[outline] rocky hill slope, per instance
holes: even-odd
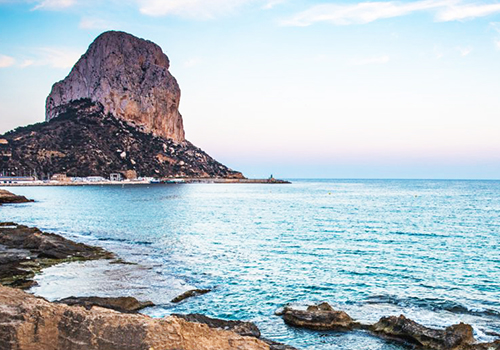
[[[133,170],[139,176],[170,177],[209,177],[242,178],[241,173],[232,170],[216,161],[200,149],[187,141],[181,143],[143,132],[136,126],[105,112],[101,104],[86,99],[72,102],[62,107],[58,117],[45,122],[19,128],[0,136],[4,141],[0,148],[6,156],[0,158],[0,169],[16,174],[23,172],[35,171],[40,178],[56,173],[64,173],[70,176],[107,176],[111,173],[119,172],[124,174]]]

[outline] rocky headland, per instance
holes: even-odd
[[[169,71],[169,60],[158,45],[123,32],[109,31],[98,36],[79,60],[65,79],[54,84],[46,102],[46,122],[16,129],[0,136],[0,171],[10,176],[30,174],[42,179],[57,173],[73,177],[99,176],[108,177],[112,173],[121,173],[125,178],[146,177],[162,178],[167,177],[243,179],[243,175],[223,165],[185,139],[182,117],[179,111],[180,89],[176,80]]]
[[[112,173],[122,173],[124,177],[137,176],[163,177],[232,178],[242,178],[241,173],[232,170],[218,162],[188,141],[180,143],[149,133],[145,133],[131,123],[104,112],[104,107],[98,102],[85,99],[70,102],[58,116],[49,121],[16,129],[1,136],[8,142],[12,156],[6,160],[0,160],[0,168],[17,169],[33,169],[42,177],[49,174],[60,173],[75,177],[96,176],[108,177]]]
[[[17,203],[25,203],[33,201],[28,199],[24,196],[22,196],[16,195],[6,190],[0,189],[0,205],[4,204]]]

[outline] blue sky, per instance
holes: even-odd
[[[393,1],[204,0],[0,0],[0,132],[44,120],[45,99],[53,83],[64,78],[79,57],[98,34],[106,30],[121,30],[157,42],[170,58],[172,74],[176,77],[182,90],[181,107],[188,139],[220,161],[253,177],[267,176],[271,173],[281,177],[388,178],[500,178],[500,1],[433,0]]]

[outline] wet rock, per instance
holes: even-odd
[[[281,314],[286,324],[297,327],[319,330],[348,330],[352,329],[358,325],[348,314],[343,311],[334,310],[328,303],[321,303],[321,304],[310,306],[305,310],[298,310],[287,306],[282,310]]]
[[[15,203],[24,203],[31,202],[33,201],[28,199],[24,196],[22,196],[16,195],[6,190],[0,189],[0,205],[4,204]]]
[[[144,308],[156,305],[150,301],[142,302],[133,297],[69,297],[57,301],[57,303],[62,303],[71,306],[77,305],[82,306],[89,310],[94,306],[97,306],[111,309],[122,312],[134,313]]]
[[[496,341],[488,343],[484,343],[465,345],[459,350],[500,350],[500,340],[496,340]]]
[[[211,291],[210,289],[195,289],[187,291],[176,297],[171,300],[172,303],[178,303],[188,298],[205,294]]]
[[[403,314],[398,317],[394,316],[382,317],[377,323],[370,327],[371,331],[378,335],[389,338],[399,340],[431,349],[440,350],[463,349],[468,345],[474,342],[473,331],[472,326],[462,323],[450,326],[443,330],[429,328],[419,324],[413,320],[406,318]]]
[[[0,244],[10,248],[20,249],[24,249],[28,250],[39,258],[59,259],[74,258],[90,259],[105,258],[112,258],[113,254],[107,252],[101,248],[89,246],[81,243],[77,243],[55,234],[47,233],[43,232],[38,229],[12,223],[6,223],[9,225],[0,225]]]
[[[42,232],[36,228],[32,228],[14,223],[10,222],[0,223],[0,284],[23,289],[29,288],[36,283],[31,279],[42,269],[62,262],[84,260],[92,260],[104,258],[109,259],[114,257],[112,254],[100,248],[74,242],[57,235]]]
[[[173,314],[172,316],[178,317],[190,322],[195,322],[205,324],[212,328],[222,329],[231,331],[243,336],[250,336],[258,338],[262,335],[261,334],[259,329],[253,322],[235,321],[228,321],[219,319],[211,318],[207,316],[200,314],[186,314],[188,315]]]
[[[242,336],[233,332],[209,327],[205,324],[189,322],[177,317],[169,317],[154,319],[144,315],[122,313],[102,308],[94,308],[87,310],[82,307],[72,307],[62,304],[52,303],[19,290],[0,286],[0,350],[141,350],[157,349],[194,350],[232,350],[236,349],[255,350],[269,350],[269,345],[254,337]]]

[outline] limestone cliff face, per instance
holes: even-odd
[[[87,51],[79,60],[65,79],[53,85],[51,92],[46,101],[46,121],[58,116],[61,112],[61,107],[69,102],[85,98],[103,105],[106,113],[110,113],[115,116],[143,127],[144,131],[182,143],[185,139],[182,117],[178,110],[180,99],[180,91],[177,81],[169,72],[169,60],[158,45],[122,32],[110,31],[102,34],[96,38]]]

